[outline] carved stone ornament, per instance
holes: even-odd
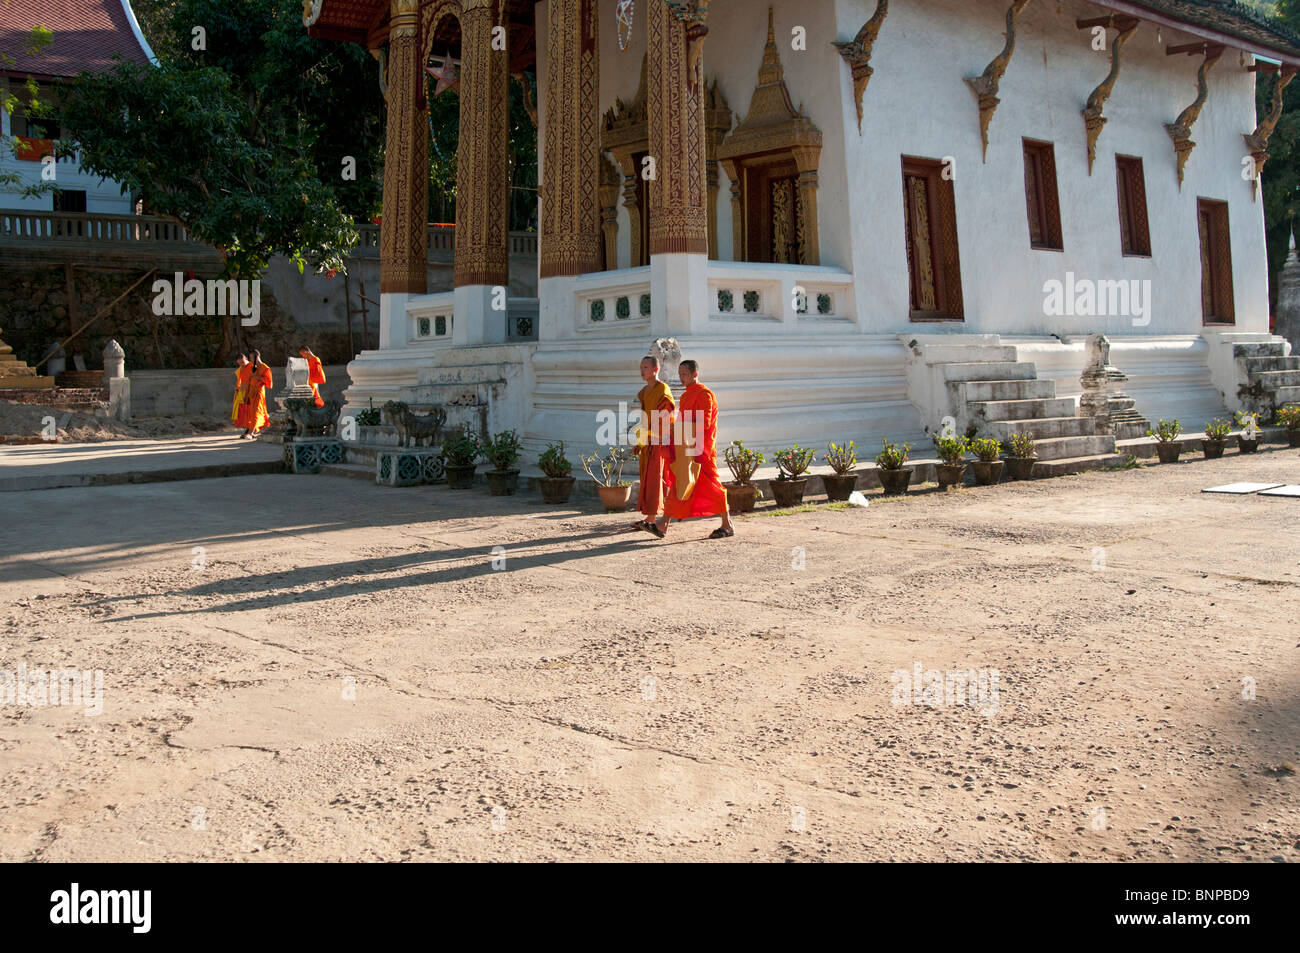
[[[1268,145],[1271,136],[1283,113],[1285,90],[1296,75],[1297,67],[1290,65],[1281,67],[1274,89],[1270,110],[1260,121],[1253,134],[1242,134],[1247,148],[1251,150],[1254,166],[1251,180],[1253,200],[1257,198],[1259,179],[1265,164],[1269,158]]]
[[[303,0],[303,17],[302,21],[305,28],[309,28],[315,24],[319,18],[323,4],[323,0]]]
[[[1005,73],[1015,49],[1016,21],[1019,15],[1032,0],[1014,0],[1006,15],[1006,42],[1003,50],[988,65],[980,77],[968,77],[965,81],[976,97],[979,105],[979,117],[983,147],[983,155],[986,161],[988,142],[988,130],[994,114],[1000,101],[997,95],[1001,78]]]
[[[1084,119],[1087,139],[1089,173],[1091,176],[1096,154],[1096,145],[1105,123],[1104,107],[1112,92],[1121,70],[1123,49],[1141,23],[1135,17],[1107,17],[1110,27],[1118,29],[1119,33],[1112,44],[1112,66],[1105,79],[1093,90],[1082,113]],[[1079,21],[1081,27],[1091,21]]]
[[[1196,99],[1182,112],[1174,123],[1165,125],[1166,131],[1173,142],[1177,160],[1177,173],[1180,191],[1183,183],[1185,166],[1190,155],[1196,144],[1191,138],[1191,131],[1208,97],[1207,71],[1218,61],[1224,50],[1223,45],[1205,45],[1205,57],[1199,69],[1197,78],[1198,92]]]
[[[851,69],[857,111],[858,127],[860,134],[862,127],[864,94],[873,72],[870,62],[873,48],[889,9],[888,0],[877,0],[877,7],[875,13],[864,25],[853,40],[849,42],[834,42],[835,46]]]

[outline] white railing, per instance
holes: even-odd
[[[710,322],[721,326],[732,323],[759,323],[778,324],[801,328],[823,324],[833,326],[856,322],[856,312],[853,277],[850,273],[827,267],[711,261],[708,266],[708,290]]]
[[[450,264],[454,259],[455,241],[455,229],[450,226],[432,226],[427,227],[427,261]],[[536,259],[538,254],[538,234],[534,232],[511,232],[508,237],[509,256]],[[379,257],[380,225],[362,225],[357,227],[361,238],[352,254],[357,257]]]
[[[582,275],[574,280],[575,316],[579,333],[613,332],[625,327],[642,328],[650,324],[651,298],[650,267],[641,267]]]
[[[199,244],[183,226],[171,219],[153,216],[50,212],[0,209],[0,242],[11,244],[27,243],[36,244],[72,241],[131,244],[149,243],[193,246]]]

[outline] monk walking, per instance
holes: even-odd
[[[321,360],[305,345],[299,348],[300,356],[306,360],[309,368],[309,376],[308,381],[313,391],[315,406],[323,407],[325,403],[318,388],[326,381]]]
[[[650,532],[664,538],[670,520],[720,516],[721,524],[708,538],[715,539],[735,536],[729,513],[726,491],[721,482],[716,460],[717,404],[714,392],[699,382],[698,362],[686,360],[679,365],[679,377],[686,387],[678,408],[678,426],[674,428],[673,458],[670,468],[664,514],[658,518]]]
[[[674,402],[667,384],[658,378],[660,367],[659,360],[651,355],[641,359],[640,372],[645,385],[638,394],[644,422],[638,434],[639,470],[640,485],[638,499],[638,508],[645,518],[634,525],[634,529],[651,531],[663,505],[664,495],[664,484],[671,455],[671,425]]]
[[[246,356],[240,353],[236,362],[236,384],[231,414],[231,423],[238,426],[240,409],[247,396],[248,383],[251,377],[251,366]]]
[[[260,352],[253,350],[246,396],[240,407],[237,425],[245,427],[245,432],[240,439],[254,439],[269,421],[266,408],[266,399],[265,390],[273,385],[272,370],[261,362]]]

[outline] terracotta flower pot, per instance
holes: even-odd
[[[1029,480],[1033,478],[1034,465],[1037,461],[1037,457],[1007,457],[1005,461],[1007,474],[1013,480]]]
[[[1181,445],[1177,443],[1157,443],[1156,449],[1160,464],[1177,463],[1181,452]]]
[[[770,487],[775,501],[778,508],[788,508],[802,504],[804,491],[807,483],[807,477],[783,480],[779,479],[770,480]]]
[[[1240,453],[1247,454],[1258,452],[1259,439],[1249,440],[1243,437],[1239,441],[1238,445]]]
[[[507,496],[516,494],[518,487],[520,471],[516,469],[508,470],[489,470],[485,472],[492,496]]]
[[[974,461],[972,464],[978,485],[999,485],[1005,464],[1002,459],[994,461]]]
[[[725,488],[727,492],[728,504],[730,513],[735,514],[749,513],[754,510],[759,493],[759,488],[752,484],[742,484],[734,482],[725,483]]]
[[[840,475],[836,474],[822,476],[823,483],[829,502],[846,502],[856,487],[858,475],[854,473]]]
[[[631,489],[630,484],[620,486],[601,486],[597,488],[601,501],[607,512],[614,513],[626,511],[629,502]]]
[[[878,472],[882,487],[886,496],[904,495],[907,491],[914,469],[909,467],[896,469],[889,469],[881,468]]]
[[[1201,442],[1205,459],[1218,459],[1223,456],[1226,442],[1222,439],[1206,439]]]
[[[544,503],[551,504],[563,504],[568,502],[577,479],[570,476],[555,478],[541,478],[538,482]]]
[[[449,488],[456,490],[465,490],[473,487],[476,465],[472,464],[461,466],[456,466],[448,463],[443,466]]]

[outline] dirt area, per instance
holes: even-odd
[[[867,507],[741,517],[734,540],[705,541],[713,522],[675,525],[664,542],[626,529],[634,517],[435,487],[399,490],[325,477],[277,476],[63,490],[0,499],[0,668],[102,670],[102,715],[71,706],[0,705],[0,860],[1034,860],[1294,861],[1300,858],[1300,636],[1300,500],[1202,495],[1202,488],[1238,481],[1300,483],[1300,452],[1272,452],[883,501],[873,490]],[[975,698],[930,694],[932,672],[975,672]]]
[[[0,400],[0,437],[41,439],[46,431],[48,417],[55,421],[57,443],[93,443],[106,441],[193,435],[231,429],[226,421],[215,418],[190,418],[174,417],[136,418],[129,424],[87,413],[67,411],[48,406]]]

